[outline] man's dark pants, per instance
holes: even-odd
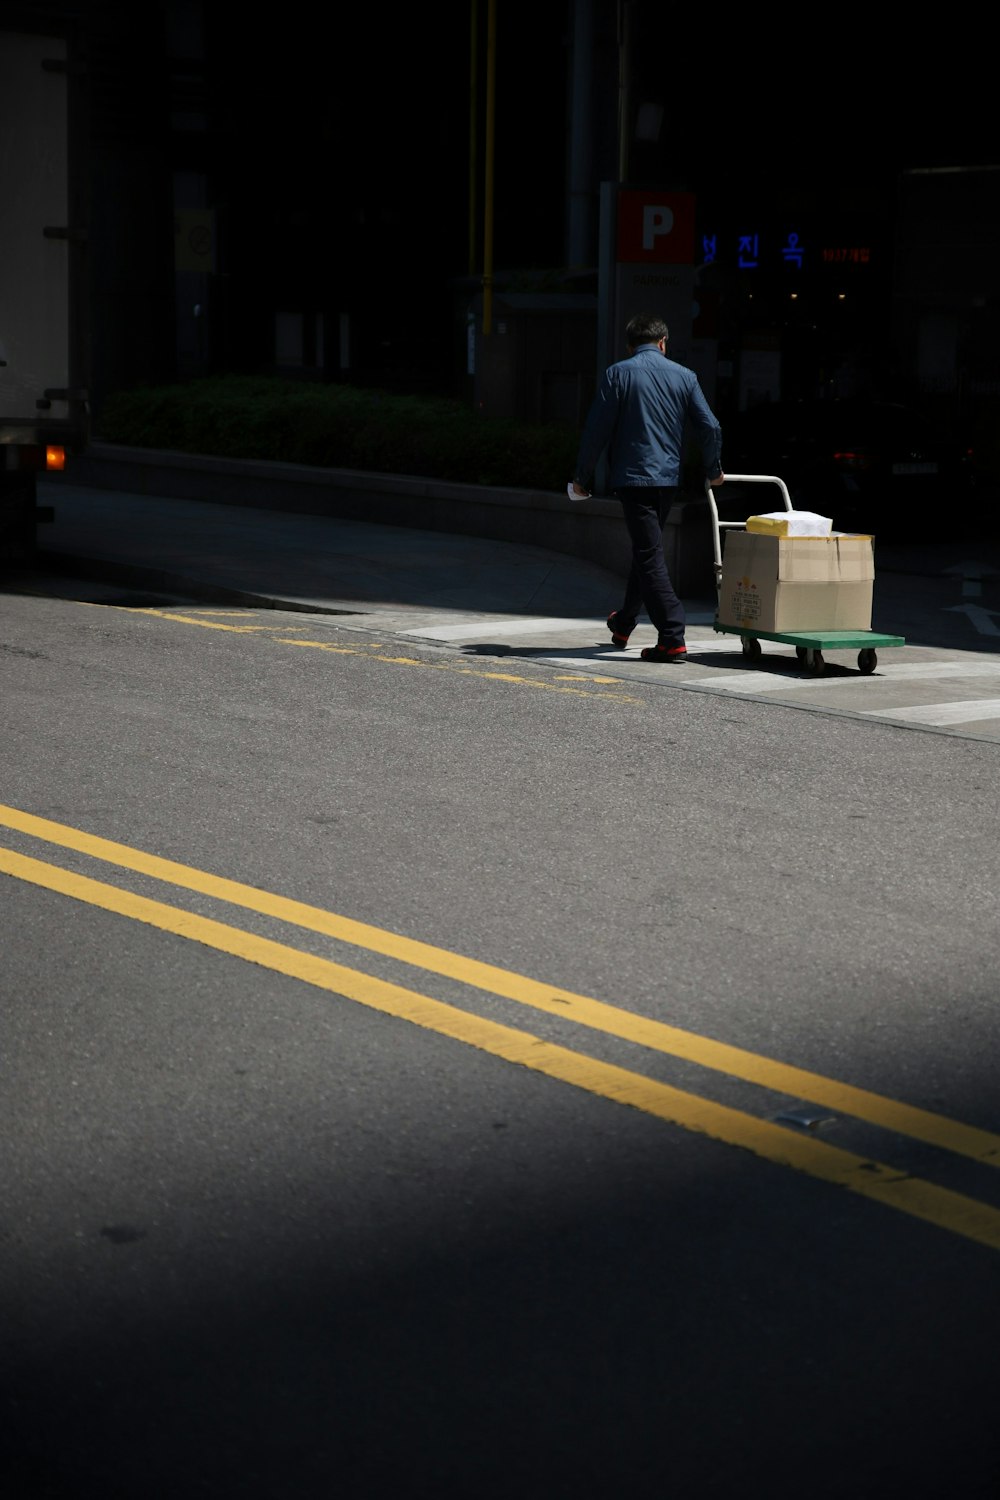
[[[622,626],[632,626],[643,606],[657,631],[659,643],[669,648],[683,646],[685,638],[685,615],[670,578],[663,551],[663,531],[676,491],[673,487],[624,487],[614,492],[620,502],[632,547],[632,561],[623,603],[618,613]]]

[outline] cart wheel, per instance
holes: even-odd
[[[742,637],[742,650],[743,654],[748,660],[756,662],[760,660],[762,655],[762,649],[759,640],[753,637]]]
[[[875,669],[877,665],[877,654],[875,650],[867,647],[859,652],[858,661],[859,669],[862,674],[871,674]]]
[[[800,664],[804,664],[807,659],[807,648],[800,645],[795,648],[797,660]]]
[[[825,662],[821,651],[807,648],[806,661],[807,670],[813,675],[820,676],[825,672]]]

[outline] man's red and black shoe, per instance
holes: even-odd
[[[636,621],[624,619],[616,610],[608,616],[607,626],[612,638],[612,646],[618,649],[624,649],[627,645],[630,636],[635,627]]]
[[[685,645],[670,647],[658,643],[642,650],[640,654],[642,660],[668,663],[685,662],[688,658],[687,649]]]

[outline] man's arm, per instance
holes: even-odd
[[[572,483],[574,489],[578,491],[577,498],[582,498],[589,493],[600,456],[612,437],[618,415],[618,393],[609,371],[605,375],[591,405],[584,427],[579,447],[576,468]]]
[[[691,425],[696,431],[706,478],[713,487],[723,482],[724,478],[721,459],[722,439],[721,425],[708,403],[699,384],[696,379],[690,393],[688,414]]]

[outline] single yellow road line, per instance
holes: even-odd
[[[546,680],[529,678],[518,674],[459,665],[451,661],[428,661],[417,657],[382,654],[373,658],[385,663],[474,676],[550,692],[597,698],[618,703],[637,703],[640,699],[621,693],[596,692],[586,688],[559,686]],[[295,646],[308,647],[339,654],[360,654],[357,648],[350,648],[312,640],[279,639],[279,643]],[[574,681],[617,682],[617,679],[578,677]]]
[[[469,1014],[434,999],[290,947],[0,848],[0,870],[24,881],[176,935],[338,995],[596,1095],[749,1152],[776,1165],[791,1168],[984,1245],[1000,1251],[1000,1210],[884,1165],[650,1079],[626,1069],[585,1056],[506,1025]]]
[[[403,665],[502,681],[539,690],[625,703],[638,703],[639,699],[620,692],[612,694],[605,692],[559,686],[544,680],[537,680],[511,673],[474,668],[449,661],[429,661],[416,657],[373,654],[371,647],[337,645],[324,641],[295,639],[275,633],[279,628],[283,631],[305,629],[309,627],[263,624],[243,625],[227,624],[178,612],[152,608],[137,608],[129,611],[218,631],[243,634],[270,634],[280,644],[314,648],[331,654],[361,655],[393,665]],[[619,679],[580,677],[576,681],[593,681],[597,683],[617,684]]]
[[[38,839],[309,930],[619,1038],[867,1122],[991,1166],[1000,1166],[1000,1136],[995,1134],[637,1014],[561,988],[269,892],[196,869],[0,804],[0,824]]]
[[[276,628],[272,625],[263,625],[259,624],[245,625],[228,624],[215,620],[153,608],[131,608],[128,612],[135,614],[141,613],[148,616],[166,619],[176,622],[199,626],[205,629],[244,634],[258,634],[271,632]]]

